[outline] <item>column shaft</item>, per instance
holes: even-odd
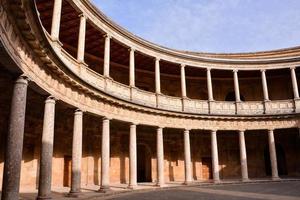
[[[135,87],[135,51],[134,49],[130,49],[130,67],[129,72],[130,70],[129,75],[129,83],[130,81],[129,85],[132,87]]]
[[[213,95],[212,82],[211,73],[211,69],[208,68],[207,71],[207,80],[208,94],[208,99],[209,101],[213,101],[214,100]]]
[[[163,128],[158,128],[157,131],[157,186],[161,186],[160,187],[164,186],[164,156],[163,139]]]
[[[82,149],[82,139],[83,119],[83,113],[81,110],[77,109],[74,114],[73,134],[72,154],[72,169],[71,184],[71,188],[70,193],[76,196],[78,195],[76,194],[81,192],[81,169]]]
[[[104,63],[103,74],[105,77],[109,77],[110,75],[110,37],[111,36],[107,35],[105,37],[105,43],[104,58]]]
[[[299,99],[299,95],[298,86],[297,79],[295,71],[295,68],[294,67],[290,69],[291,71],[292,84],[293,88],[294,99]]]
[[[239,84],[238,75],[238,71],[236,70],[233,71],[234,75],[234,82],[235,96],[236,102],[240,102],[241,101],[240,96]]]
[[[185,65],[181,65],[181,85],[182,95],[183,99],[185,97],[187,97],[186,88],[186,84],[185,69]]]
[[[185,183],[187,184],[191,182],[192,182],[191,165],[191,160],[190,143],[190,139],[189,130],[185,130],[184,133],[184,150],[185,166]]]
[[[239,139],[240,153],[240,157],[241,169],[242,179],[243,181],[247,181],[248,179],[248,175],[247,158],[246,147],[245,140],[244,131],[239,131]]]
[[[50,198],[51,194],[51,190],[52,168],[53,147],[54,137],[54,130],[55,108],[55,99],[51,96],[50,95],[45,102],[44,120],[43,123],[42,141],[40,159],[40,167],[39,180],[38,195],[37,199],[45,199]]]
[[[155,62],[155,79],[156,93],[159,94],[161,93],[160,76],[160,62],[159,64],[160,60],[158,59],[156,59]]]
[[[135,124],[131,124],[130,127],[130,141],[129,148],[130,170],[130,175],[129,186],[130,188],[134,188],[137,184],[137,152],[136,135],[136,126]]]
[[[213,175],[213,179],[215,182],[219,182],[220,181],[219,174],[219,166],[218,153],[217,136],[217,132],[215,131],[211,131],[211,146],[212,162]]]
[[[53,12],[52,21],[51,32],[51,36],[53,40],[59,40],[60,21],[61,19],[62,2],[62,0],[55,0],[54,3]]]
[[[266,70],[261,70],[262,82],[263,89],[264,99],[266,101],[270,100],[269,99],[268,89],[266,76],[265,71]]]
[[[275,142],[274,134],[273,130],[269,130],[268,133],[268,137],[269,149],[271,165],[272,177],[272,179],[277,179],[279,178],[278,174],[277,161],[276,151]]]
[[[11,103],[10,117],[7,137],[6,140],[6,145],[4,167],[3,179],[2,190],[2,200],[12,200],[19,199],[19,195],[20,175],[22,158],[23,142],[24,135],[25,115],[26,105],[27,91],[28,81],[26,77],[21,76],[17,80],[14,85]]]
[[[110,179],[109,173],[110,175],[109,163],[110,165],[110,120],[106,118],[103,119],[102,134],[102,144],[101,163],[101,185],[100,190],[104,191],[109,189],[110,188],[109,183],[110,185],[109,177]]]
[[[78,40],[77,59],[78,61],[83,63],[84,61],[85,42],[86,26],[86,17],[82,14],[79,16],[80,18],[79,35]]]

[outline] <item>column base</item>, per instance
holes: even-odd
[[[52,197],[48,196],[47,197],[39,196],[35,199],[38,200],[43,200],[48,199],[52,199]]]
[[[182,184],[185,185],[191,185],[192,183],[192,181],[186,181]]]
[[[127,189],[135,190],[138,186],[136,185],[129,185],[128,184]]]
[[[240,181],[244,182],[248,182],[252,181],[248,178],[245,178]]]
[[[216,179],[218,180],[213,180],[213,183],[217,184],[222,182],[221,181],[220,179]]]
[[[98,192],[105,193],[109,192],[111,190],[110,187],[111,186],[101,186],[99,190],[98,191]]]
[[[75,198],[79,197],[79,196],[81,192],[80,190],[78,191],[71,191],[65,196],[69,197],[73,197]]]
[[[280,181],[281,180],[280,177],[272,177],[272,179],[271,177],[272,181]]]
[[[167,186],[164,184],[156,184],[156,187],[160,187],[161,188]]]

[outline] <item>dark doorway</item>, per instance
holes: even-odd
[[[232,91],[228,93],[225,98],[225,101],[235,101],[236,100],[235,96],[235,92],[233,91]],[[245,100],[244,96],[240,95],[240,99],[241,101],[245,101]]]
[[[71,165],[72,157],[70,156],[64,156],[64,169],[63,184],[64,187],[70,187],[71,185]]]
[[[202,178],[203,180],[207,180],[212,179],[212,161],[211,157],[202,157]]]
[[[278,174],[279,176],[286,175],[288,175],[288,173],[286,165],[286,159],[284,150],[282,146],[283,145],[277,144],[275,145],[276,149],[277,162]],[[271,171],[271,164],[269,151],[269,147],[268,144],[265,148],[264,152],[265,164],[265,171],[267,176],[271,176],[272,172]]]
[[[151,175],[151,154],[149,150],[146,145],[138,144],[137,147],[137,182],[152,182]]]

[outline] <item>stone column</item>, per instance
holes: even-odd
[[[272,179],[275,180],[279,179],[277,165],[277,161],[276,150],[275,143],[274,134],[273,130],[268,130],[268,137],[269,149],[271,165],[272,175]]]
[[[110,189],[110,179],[109,181],[110,175],[109,177],[110,171],[109,167],[110,163],[110,119],[106,118],[103,119],[102,132],[102,143],[101,162],[101,184],[100,191],[105,192]]]
[[[291,67],[290,69],[291,73],[292,84],[293,88],[294,99],[299,99],[299,95],[298,86],[297,79],[295,71],[295,67]]]
[[[209,68],[207,68],[207,80],[208,94],[208,99],[209,101],[213,101],[214,100],[213,95],[212,82],[211,73],[211,69]]]
[[[185,65],[183,64],[181,64],[181,86],[182,96],[183,98],[187,97],[186,89],[186,85],[185,70]]]
[[[239,85],[238,74],[238,70],[233,70],[234,78],[234,82],[235,96],[236,102],[240,102],[241,101],[240,96]]]
[[[76,197],[79,195],[77,194],[81,192],[81,169],[82,149],[82,139],[83,119],[83,112],[79,109],[77,109],[74,114],[73,134],[72,155],[72,167],[71,186],[70,195],[74,197]]]
[[[54,0],[53,14],[52,18],[51,35],[52,40],[57,41],[59,40],[60,21],[61,19],[62,1],[63,0]]]
[[[78,62],[83,63],[84,63],[85,43],[86,26],[86,17],[82,14],[79,15],[80,19],[79,34],[78,41],[77,58]]]
[[[261,70],[262,83],[263,89],[264,101],[269,101],[269,97],[268,90],[267,81],[266,77],[265,70]]]
[[[16,81],[14,85],[12,97],[11,101],[10,116],[8,131],[6,142],[5,156],[4,167],[3,179],[2,190],[2,200],[14,200],[19,199],[19,194],[20,176],[22,157],[23,144],[24,132],[25,119],[26,101],[27,95],[28,79],[24,76],[20,76]]]
[[[211,146],[212,162],[213,178],[214,182],[218,182],[220,181],[219,174],[219,167],[218,152],[217,135],[217,131],[213,130],[211,132]]]
[[[157,127],[157,186],[162,187],[164,186],[164,156],[163,139],[163,128],[159,127],[158,129]]]
[[[54,97],[50,96],[45,102],[44,119],[43,124],[42,141],[40,159],[39,184],[38,191],[38,195],[37,199],[47,199],[51,198],[51,190],[52,168],[53,147],[54,137],[54,132],[55,110],[55,101]]]
[[[242,131],[239,131],[239,138],[240,154],[241,171],[242,177],[242,181],[247,181],[249,180],[248,176],[247,159],[246,147],[245,140],[244,131],[240,130]]]
[[[130,62],[129,77],[129,86],[134,87],[135,87],[135,51],[132,47],[130,50]]]
[[[107,34],[106,36],[105,34],[105,44],[104,57],[104,61],[103,74],[105,77],[109,77],[110,75],[110,71],[109,73],[110,69],[110,42],[111,36]]]
[[[191,165],[191,158],[190,145],[190,141],[189,130],[184,130],[184,150],[185,166],[185,184],[188,184],[192,182]]]
[[[160,79],[160,59],[156,58],[155,61],[155,80],[156,92],[157,94],[161,94],[161,90]]]
[[[137,152],[136,135],[136,124],[131,124],[130,127],[130,135],[129,150],[130,168],[130,173],[129,188],[134,189],[137,185]]]

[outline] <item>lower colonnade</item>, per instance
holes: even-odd
[[[28,103],[26,100],[29,79],[25,76],[20,76],[14,84],[12,93],[10,117],[5,154],[2,198],[13,197],[18,196],[19,188],[14,187],[20,184],[20,177],[22,158],[22,148],[17,148],[23,145],[25,121],[26,121],[25,108]],[[53,151],[54,145],[56,106],[57,99],[52,96],[48,96],[44,103],[44,111],[41,140],[41,148],[39,160],[38,196],[37,199],[43,199],[50,198],[53,172],[52,169]],[[81,191],[82,163],[83,141],[88,143],[92,141],[83,140],[83,120],[85,113],[79,109],[73,109],[73,123],[71,167],[70,196],[78,196]],[[113,119],[102,116],[101,151],[101,177],[99,191],[105,192],[110,190],[111,160],[111,155],[110,150],[112,147],[110,130]],[[138,187],[138,154],[140,153],[137,149],[138,145],[137,138],[139,134],[137,130],[139,126],[144,126],[136,123],[129,122],[125,122],[125,126],[127,126],[129,131],[129,138],[127,137],[127,141],[120,140],[121,143],[128,143],[129,161],[129,173],[128,188],[134,189]],[[172,147],[183,146],[183,158],[184,184],[191,184],[193,181],[193,171],[196,167],[192,167],[192,155],[191,150],[196,148],[191,141],[190,131],[196,131],[188,128],[180,131],[182,144],[175,143]],[[156,181],[156,184],[159,188],[165,186],[165,172],[166,164],[164,156],[164,133],[165,127],[156,127],[156,159],[156,179],[151,179]],[[210,141],[211,145],[204,147],[211,150],[211,170],[212,180],[216,183],[221,182],[220,173],[223,167],[219,164],[220,160],[218,136],[221,130],[211,129],[213,130],[206,130],[210,135]],[[248,171],[247,154],[245,136],[249,130],[234,130],[234,135],[238,136],[238,139],[240,179],[245,182],[249,181]],[[271,129],[262,131],[267,135],[268,157],[270,162],[271,172],[271,177],[274,181],[279,179],[276,150],[276,143],[274,135],[274,130]]]

